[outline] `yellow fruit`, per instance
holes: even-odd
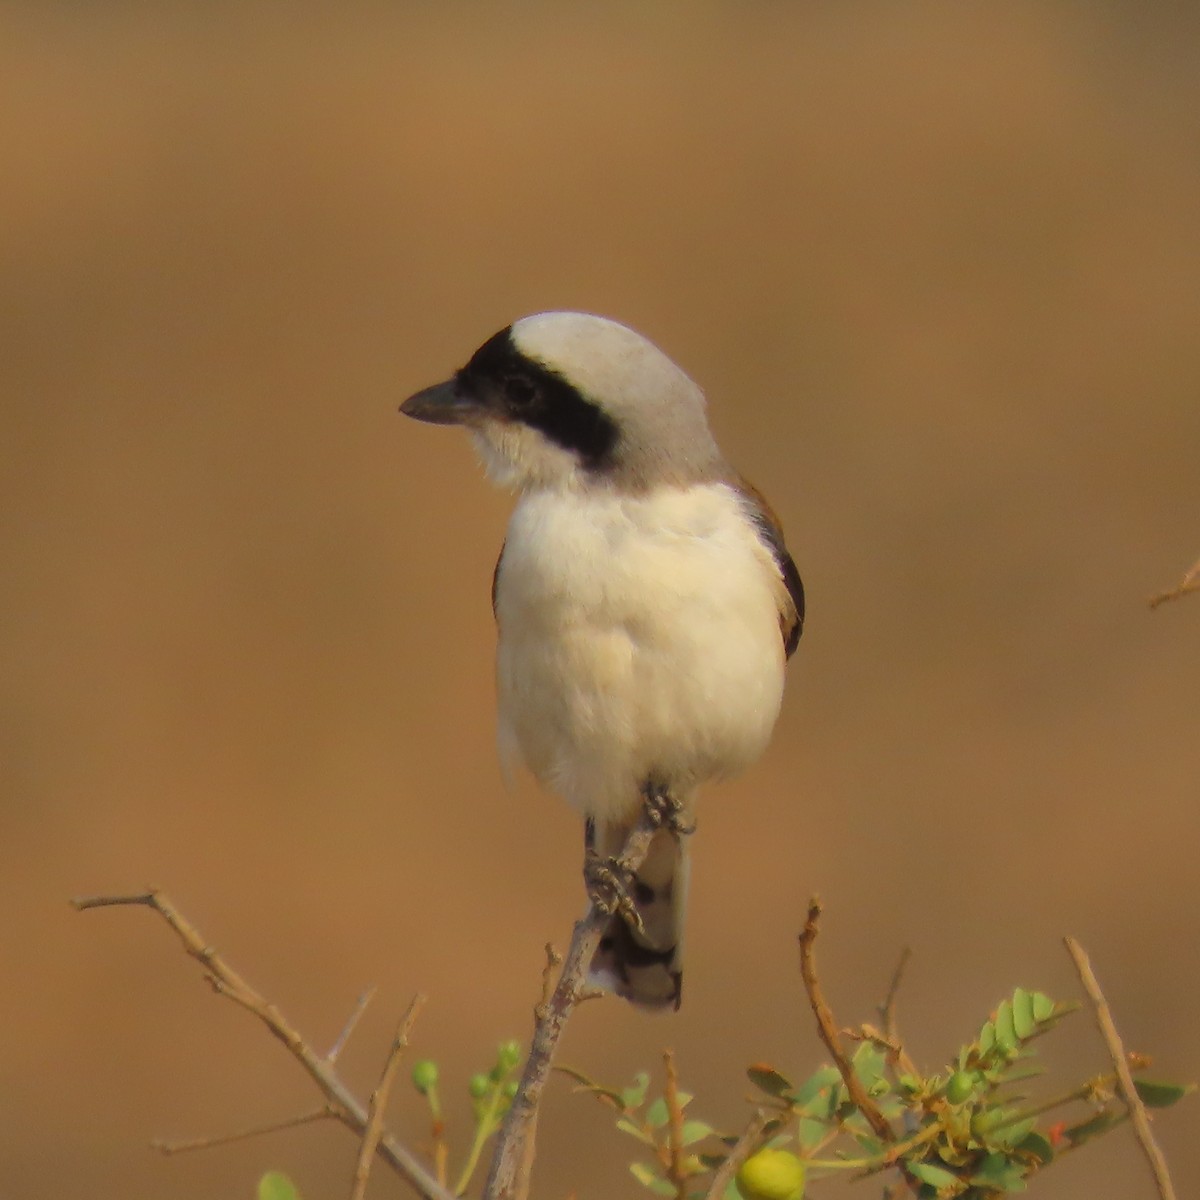
[[[748,1158],[737,1173],[737,1181],[739,1188],[747,1200],[802,1200],[805,1176],[805,1164],[794,1154],[785,1150],[765,1148]]]

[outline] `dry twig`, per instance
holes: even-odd
[[[728,1187],[743,1163],[755,1148],[767,1122],[767,1114],[759,1108],[754,1114],[723,1163],[714,1174],[713,1179],[704,1200],[722,1200]]]
[[[611,916],[593,901],[582,919],[575,924],[572,938],[552,994],[536,1007],[533,1039],[520,1084],[499,1134],[483,1196],[485,1200],[523,1200],[527,1196],[533,1157],[539,1104],[559,1039],[575,1006],[585,994],[586,973]],[[652,837],[662,827],[661,818],[646,805],[616,861],[623,872],[635,872],[648,852]]]
[[[891,1143],[896,1139],[890,1126],[861,1083],[843,1049],[838,1029],[832,1013],[822,994],[817,975],[813,945],[817,936],[819,919],[822,909],[819,898],[812,897],[804,928],[799,937],[801,973],[822,1040],[831,1054],[846,1086],[851,1099],[875,1132],[884,1142]]]
[[[371,1168],[383,1131],[383,1118],[389,1096],[413,1023],[427,997],[419,993],[412,1001],[398,1026],[378,1084],[371,1095],[368,1108],[368,1118],[354,1172],[350,1200],[363,1200]]]
[[[280,1012],[225,962],[162,892],[154,890],[138,894],[88,897],[71,901],[77,910],[114,906],[140,906],[149,908],[162,917],[178,937],[187,953],[203,965],[206,978],[214,990],[258,1017],[300,1063],[326,1098],[331,1114],[359,1135],[365,1134],[370,1114],[340,1079],[328,1059],[318,1054]],[[379,1138],[378,1153],[426,1200],[454,1200],[451,1194],[436,1181],[410,1151],[391,1135],[385,1133]]]
[[[166,1156],[220,1146],[315,1122],[337,1116],[335,1109],[328,1105],[281,1121],[235,1131],[230,1133],[194,1139],[169,1141],[156,1139],[151,1142],[151,1148]]]
[[[328,1064],[333,1065],[341,1053],[362,1016],[377,990],[375,986],[371,986],[360,995],[353,1010],[335,1041],[326,1055],[325,1060]]]
[[[1200,590],[1200,561],[1197,561],[1185,574],[1179,583],[1173,588],[1153,596],[1148,601],[1149,606],[1152,610],[1165,602],[1177,599],[1187,594]]]
[[[1085,992],[1092,1004],[1097,1024],[1108,1049],[1116,1071],[1118,1091],[1128,1110],[1138,1142],[1149,1164],[1162,1200],[1177,1200],[1164,1157],[1152,1133],[1148,1113],[1136,1089],[1129,1067],[1128,1055],[1113,1020],[1109,1007],[1093,971],[1087,954],[1076,939],[1067,935],[1064,943],[1073,961]]]
[[[882,1026],[882,1032],[890,1062],[902,1072],[914,1075],[918,1075],[915,1065],[905,1050],[899,1034],[896,1007],[898,995],[906,967],[911,956],[911,947],[905,947],[901,952],[888,987],[885,997],[878,1010]]]

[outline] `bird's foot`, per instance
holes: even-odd
[[[585,854],[584,875],[585,888],[590,901],[605,916],[620,915],[631,927],[640,932],[644,932],[644,927],[633,897],[636,881],[635,874],[618,859],[611,857],[604,857],[591,852]]]
[[[684,805],[665,786],[649,781],[643,791],[646,812],[655,825],[667,829],[677,840],[695,833],[696,827],[695,823],[686,821],[684,817]]]

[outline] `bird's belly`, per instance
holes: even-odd
[[[615,552],[592,530],[591,554],[547,555],[544,538],[533,555],[510,537],[498,601],[500,633],[497,674],[502,745],[516,751],[540,780],[588,814],[608,818],[626,814],[649,779],[682,793],[709,778],[738,771],[761,755],[777,717],[782,693],[784,657],[774,593],[752,546],[739,540],[622,536]]]

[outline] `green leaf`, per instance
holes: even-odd
[[[1127,1111],[1116,1112],[1105,1111],[1082,1123],[1064,1130],[1064,1135],[1074,1148],[1095,1137],[1106,1133],[1127,1119]]]
[[[644,1071],[635,1076],[634,1084],[630,1087],[624,1089],[619,1093],[622,1107],[626,1109],[633,1109],[638,1107],[643,1103],[649,1082],[649,1075]]]
[[[826,1123],[802,1116],[797,1123],[797,1139],[800,1149],[805,1152],[809,1151],[822,1142],[830,1130]]]
[[[886,1148],[884,1143],[878,1138],[867,1134],[859,1133],[854,1135],[856,1141],[868,1158],[875,1158],[883,1155]]]
[[[944,1189],[955,1188],[962,1191],[962,1180],[957,1174],[929,1162],[906,1163],[909,1172],[916,1178],[934,1188],[939,1192]]]
[[[857,1047],[851,1061],[855,1073],[869,1092],[882,1079],[886,1087],[887,1081],[883,1074],[886,1060],[884,1054],[872,1043],[864,1041]]]
[[[1056,1014],[1057,1006],[1053,1000],[1043,993],[1034,991],[1031,996],[1032,1009],[1034,1018],[1038,1023],[1043,1023],[1052,1019]]]
[[[991,1021],[987,1021],[983,1026],[978,1037],[978,1045],[981,1056],[988,1056],[995,1047],[996,1039],[996,1033],[995,1026]]]
[[[257,1189],[257,1200],[300,1200],[299,1192],[288,1176],[278,1171],[268,1171],[262,1175],[258,1182]]]
[[[1014,1148],[1022,1153],[1030,1155],[1037,1159],[1040,1165],[1048,1165],[1054,1159],[1054,1149],[1052,1143],[1038,1131],[1034,1130],[1025,1136]]]
[[[996,1046],[1006,1057],[1014,1054],[1018,1047],[1018,1040],[1015,1027],[1012,1004],[1007,999],[999,1004],[995,1021],[995,1034]]]
[[[655,1194],[666,1196],[674,1196],[677,1192],[673,1185],[661,1177],[655,1169],[647,1164],[635,1162],[629,1165],[630,1171],[641,1184]]]
[[[1029,1133],[1033,1130],[1037,1120],[1031,1117],[998,1130],[989,1141],[1005,1147],[1014,1147],[1020,1144]]]
[[[1026,1186],[1021,1167],[1000,1153],[989,1153],[984,1158],[974,1174],[970,1178],[970,1184],[1011,1192],[1025,1191]]]
[[[1032,994],[1019,987],[1015,990],[1012,1000],[1012,1009],[1014,1028],[1016,1037],[1022,1041],[1029,1039],[1035,1032],[1037,1023],[1034,1015]]]
[[[1135,1089],[1143,1104],[1149,1107],[1160,1108],[1170,1107],[1196,1088],[1195,1084],[1182,1085],[1138,1079],[1134,1081]]]
[[[640,1127],[624,1117],[616,1121],[616,1127],[620,1130],[634,1137],[645,1144],[652,1146],[656,1144],[652,1136]]]
[[[783,1099],[788,1097],[792,1090],[792,1085],[789,1080],[769,1065],[762,1063],[758,1063],[747,1068],[747,1076],[754,1085],[772,1097]]]
[[[682,1146],[687,1147],[708,1137],[714,1133],[713,1127],[701,1120],[688,1120],[683,1123],[682,1130]]]
[[[826,1066],[821,1068],[800,1086],[790,1097],[791,1102],[798,1111],[810,1116],[830,1112],[831,1102],[823,1093],[840,1082],[841,1077],[837,1067]]]
[[[669,1116],[665,1098],[659,1097],[650,1104],[646,1110],[645,1117],[645,1123],[656,1130],[667,1123]]]

